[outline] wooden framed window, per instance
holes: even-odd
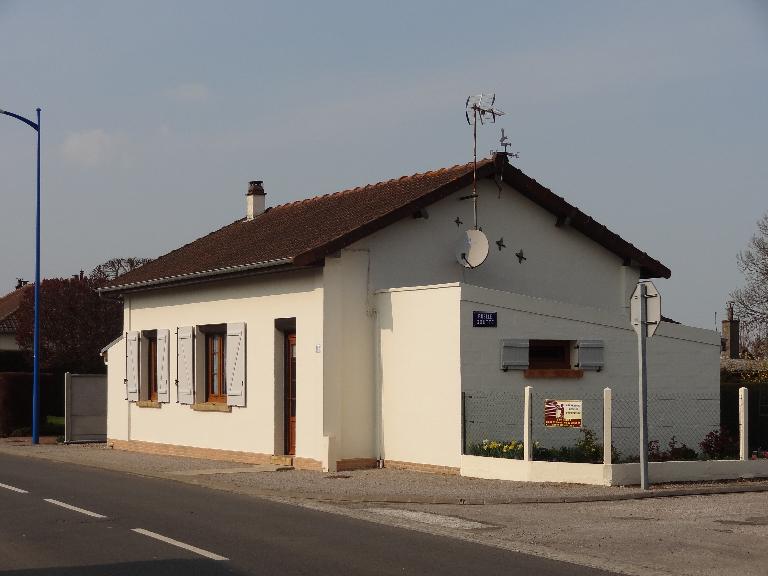
[[[217,403],[227,403],[227,398],[226,375],[225,371],[226,363],[226,332],[210,332],[205,334],[206,372],[206,402]]]
[[[529,369],[571,369],[571,341],[561,340],[529,340]]]
[[[147,340],[147,399],[156,402],[158,399],[158,377],[157,360],[158,356],[157,351],[157,340],[156,336],[149,336]]]

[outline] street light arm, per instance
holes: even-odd
[[[17,119],[25,123],[37,131],[39,131],[39,125],[36,123],[24,117],[11,112],[0,109],[0,113]]]

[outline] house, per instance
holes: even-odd
[[[32,411],[31,407],[32,399],[33,375],[31,362],[17,342],[16,337],[19,326],[19,310],[25,295],[33,290],[33,286],[20,279],[12,292],[0,297],[0,438],[15,431],[31,427]],[[63,414],[63,389],[57,387],[53,374],[42,372],[40,376],[40,410],[42,416]]]
[[[477,163],[477,196],[473,196],[473,163],[460,165],[267,208],[262,182],[249,184],[246,216],[112,281],[102,291],[124,300],[124,337],[108,348],[108,439],[119,448],[258,462],[281,458],[300,468],[338,470],[380,465],[455,473],[459,471],[462,451],[462,392],[469,390],[519,390],[530,384],[557,399],[600,393],[605,386],[637,396],[637,340],[629,321],[629,298],[639,278],[668,278],[671,270],[511,165],[503,153]],[[649,343],[650,389],[686,390],[718,395],[719,336],[713,332],[664,322]],[[474,227],[474,210],[491,247],[482,266],[467,267],[464,233]]]

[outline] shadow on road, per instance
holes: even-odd
[[[84,566],[51,567],[32,569],[8,570],[0,570],[0,576],[134,576],[138,574],[145,576],[159,575],[168,576],[182,575],[187,576],[204,575],[209,576],[246,574],[233,569],[230,563],[201,559],[197,560],[173,559],[165,560],[130,562]]]

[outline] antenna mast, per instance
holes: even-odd
[[[477,127],[478,119],[482,125],[486,122],[495,123],[496,117],[504,115],[503,111],[493,108],[495,101],[495,93],[483,94],[468,97],[465,106],[465,114],[468,124],[473,126],[473,194],[469,197],[473,199],[474,228],[478,230],[477,197]]]

